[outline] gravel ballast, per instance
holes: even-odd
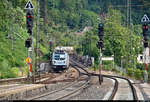
[[[93,77],[91,80],[93,81],[89,84],[92,84],[87,88],[81,91],[80,94],[77,95],[69,98],[69,100],[103,100],[103,99],[107,93],[108,92],[109,92],[111,88],[113,85],[113,84],[112,80],[105,78],[104,79],[102,84],[100,85],[99,86],[99,82],[97,77]]]

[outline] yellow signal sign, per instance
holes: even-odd
[[[31,58],[28,57],[25,59],[26,63],[29,63],[27,64],[31,63]]]

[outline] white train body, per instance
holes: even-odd
[[[52,59],[52,68],[55,70],[62,70],[70,68],[69,67],[69,56],[67,52],[60,50],[56,50],[53,52]]]

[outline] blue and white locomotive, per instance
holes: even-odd
[[[61,71],[69,68],[69,57],[68,53],[63,50],[55,50],[52,55],[52,69],[55,71]]]

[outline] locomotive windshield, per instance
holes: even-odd
[[[57,60],[65,60],[65,54],[55,54],[54,59]]]

